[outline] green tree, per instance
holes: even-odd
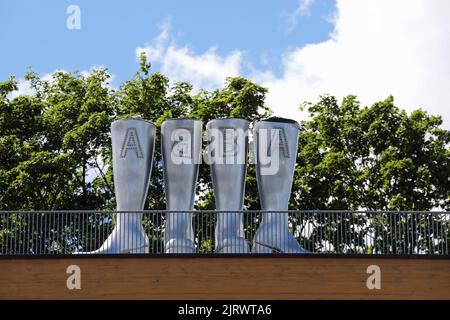
[[[131,79],[121,84],[118,89],[112,89],[108,84],[110,77],[106,69],[95,70],[86,76],[79,73],[55,72],[51,81],[45,81],[33,72],[28,72],[26,77],[35,93],[10,99],[10,93],[18,88],[14,77],[0,84],[0,210],[115,209],[115,201],[111,157],[110,124],[117,119],[139,115],[157,125],[157,141],[146,209],[165,209],[165,203],[160,148],[159,129],[163,121],[170,118],[186,117],[201,120],[205,124],[214,118],[229,117],[243,118],[252,122],[271,116],[271,111],[265,103],[267,89],[241,77],[228,78],[224,87],[211,91],[201,90],[197,92],[186,82],[172,82],[159,72],[151,72],[151,66],[142,54],[140,69]],[[301,107],[309,112],[310,118],[301,121],[299,145],[290,209],[305,210],[329,209],[348,210],[413,210],[450,209],[450,132],[441,128],[442,117],[429,115],[424,110],[417,110],[409,114],[394,105],[392,97],[363,108],[354,96],[346,96],[339,105],[336,97],[324,95],[314,104],[306,102]],[[391,225],[393,227],[382,232],[397,233],[403,244],[407,235],[403,231],[422,230],[433,233],[430,228],[449,228],[444,220],[438,220],[412,222],[401,217],[394,221],[379,215],[375,219],[368,216],[349,215],[327,220],[321,216],[312,214],[294,217],[291,221],[297,231],[304,229],[308,222],[315,224],[313,233],[318,241],[308,245],[318,248],[322,239],[338,239],[337,234],[349,232],[357,224],[360,230],[353,243],[340,243],[330,240],[335,247],[357,251],[356,246],[370,233],[376,243],[386,238],[375,226]],[[199,176],[197,209],[214,209],[214,198],[208,165],[201,164]],[[249,164],[247,173],[245,203],[246,209],[259,209],[259,204],[254,165]],[[1,223],[6,225],[24,226],[28,224],[17,216]],[[88,222],[92,231],[104,222],[106,218]],[[66,242],[78,241],[67,231]],[[14,232],[19,229],[6,228],[4,232]],[[298,231],[304,241],[310,239]]]
[[[442,120],[440,116],[431,116],[422,110],[416,110],[409,115],[403,110],[395,106],[392,96],[369,107],[361,107],[355,96],[346,96],[340,105],[334,96],[322,96],[316,104],[307,103],[302,106],[309,111],[311,119],[302,121],[295,181],[291,205],[292,209],[393,210],[429,210],[436,208],[450,210],[450,132],[441,128]]]
[[[442,120],[440,116],[431,116],[422,110],[417,110],[409,114],[394,105],[393,96],[367,107],[361,107],[355,96],[346,96],[340,105],[334,96],[321,96],[317,104],[305,103],[302,107],[307,109],[311,118],[301,122],[298,157],[291,203],[291,209],[352,210],[450,210],[450,132],[441,128]],[[447,217],[418,214],[358,214],[346,213],[323,215],[313,213],[297,217],[293,223],[303,228],[309,223],[313,224],[313,232],[305,241],[317,239],[316,243],[308,243],[309,247],[322,248],[324,239],[342,251],[363,252],[370,250],[382,252],[388,248],[393,252],[407,253],[423,250],[434,251],[444,242],[445,238],[436,239],[441,230],[450,230]],[[430,244],[430,234],[435,236],[437,244]],[[369,248],[368,241],[373,242]]]

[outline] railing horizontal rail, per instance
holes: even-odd
[[[93,213],[150,213],[171,212],[175,213],[180,212],[189,212],[194,213],[198,212],[211,213],[225,213],[230,212],[255,213],[264,212],[297,213],[371,213],[382,213],[395,214],[408,213],[413,214],[417,213],[434,215],[435,214],[450,214],[450,211],[430,211],[392,210],[231,210],[222,211],[220,210],[205,210],[142,210],[136,211],[128,210],[130,211],[107,210],[0,210],[0,214],[15,213],[70,213],[74,212]]]
[[[378,211],[316,210],[262,211],[258,210],[228,211],[203,210],[197,211],[170,211],[156,210],[134,211],[93,210],[15,211],[0,211],[0,255],[50,255],[113,253],[147,254],[184,253],[206,254],[225,253],[257,253],[296,254],[301,252],[323,254],[441,255],[449,255],[450,223],[450,212],[442,211]],[[231,219],[229,214],[238,214]]]

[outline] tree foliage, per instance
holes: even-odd
[[[346,96],[340,105],[334,96],[322,96],[316,104],[304,104],[311,115],[311,119],[302,121],[292,207],[298,209],[338,209],[355,210],[359,209],[378,210],[430,210],[434,208],[450,210],[450,132],[441,128],[441,117],[428,115],[424,110],[416,110],[409,115],[403,110],[395,106],[392,96],[369,107],[361,107],[355,96]]]
[[[131,80],[125,82],[115,91],[108,86],[109,75],[106,69],[96,70],[86,77],[78,73],[55,72],[52,81],[44,81],[34,72],[26,73],[35,94],[28,96],[20,96],[10,100],[7,95],[18,87],[13,78],[0,84],[0,210],[108,209],[115,209],[113,178],[111,160],[110,125],[116,119],[139,115],[157,125],[158,130],[151,181],[145,209],[165,209],[159,135],[159,127],[165,119],[183,117],[199,119],[205,123],[212,119],[226,117],[244,118],[252,121],[266,117],[271,113],[264,103],[266,89],[248,80],[238,77],[227,79],[225,87],[211,92],[207,91],[193,92],[191,85],[185,82],[170,83],[166,77],[159,73],[150,73],[150,67],[144,56],[141,60],[141,68]],[[202,164],[199,179],[200,206],[206,208],[214,206],[209,171],[206,165]]]
[[[107,85],[110,77],[106,69],[95,70],[87,76],[78,73],[54,72],[52,81],[44,81],[36,73],[28,72],[27,77],[35,93],[10,99],[9,94],[18,88],[15,79],[11,78],[0,84],[0,210],[113,209],[115,205],[111,160],[110,123],[117,119],[137,114],[159,126],[165,119],[183,117],[199,119],[205,124],[213,118],[236,117],[255,121],[269,116],[272,112],[265,104],[266,89],[242,77],[228,78],[224,87],[213,91],[194,91],[191,85],[185,82],[172,82],[159,72],[152,73],[146,58],[142,55],[140,69],[131,80],[125,82],[116,90]],[[346,96],[340,105],[335,97],[324,95],[316,104],[305,103],[301,106],[310,113],[310,118],[301,121],[298,156],[290,205],[290,209],[332,209],[411,210],[450,209],[450,132],[441,128],[441,117],[430,115],[420,109],[409,114],[394,105],[393,97],[362,108],[355,96]],[[163,209],[165,205],[158,133],[154,165],[146,208]],[[197,208],[210,209],[215,207],[208,165],[202,164],[200,169]],[[259,203],[253,164],[249,165],[246,186],[246,209],[259,209]]]
[[[110,135],[110,124],[117,119],[138,115],[156,124],[158,129],[150,186],[145,209],[165,209],[165,204],[159,133],[160,126],[165,119],[183,117],[201,120],[205,126],[209,120],[226,117],[244,118],[252,122],[271,116],[271,109],[265,104],[266,88],[241,77],[228,78],[222,89],[195,91],[187,82],[172,82],[159,72],[151,72],[151,66],[142,54],[140,69],[132,78],[114,90],[108,83],[110,76],[106,69],[95,70],[87,76],[79,73],[55,72],[49,82],[30,70],[26,76],[34,92],[30,95],[21,95],[11,99],[10,93],[18,89],[17,82],[13,77],[0,84],[0,210],[58,210],[115,209],[115,204]],[[339,103],[334,96],[324,95],[315,103],[304,102],[301,107],[311,115],[300,123],[300,136],[290,209],[305,210],[413,210],[450,209],[450,131],[441,128],[442,118],[418,109],[409,114],[395,106],[393,96],[369,106],[361,106],[356,97],[349,95]],[[436,251],[446,240],[441,238],[434,244],[429,237],[446,231],[444,237],[450,237],[448,219],[403,214],[394,216],[379,214],[373,216],[350,213],[338,216],[326,216],[313,213],[291,216],[292,227],[297,237],[309,249],[324,250],[326,242],[341,252],[365,252],[389,247],[391,252]],[[25,251],[53,250],[69,252],[86,248],[80,241],[92,242],[92,234],[100,228],[106,236],[113,226],[112,220],[105,224],[106,219],[98,215],[89,225],[91,232],[84,240],[73,234],[80,231],[79,221],[72,221],[72,230],[38,229],[51,215],[29,217],[13,215],[1,218],[0,242],[5,249],[13,239]],[[214,197],[208,164],[201,164],[197,187],[197,209],[214,209]],[[245,209],[260,209],[254,165],[249,163],[247,170],[245,202]],[[35,248],[23,231],[31,225],[42,248]],[[213,246],[211,238],[202,243],[202,250],[210,250]],[[96,237],[94,249],[105,239]],[[416,248],[408,247],[412,237]],[[306,236],[305,229],[312,226],[312,231]],[[163,239],[159,236],[151,241],[158,243]],[[368,246],[368,236],[373,245]]]

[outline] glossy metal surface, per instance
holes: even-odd
[[[216,253],[248,253],[248,244],[244,237],[242,215],[240,212],[233,212],[231,211],[242,210],[243,206],[245,189],[245,181],[248,146],[248,134],[249,121],[241,119],[216,119],[207,123],[208,155],[208,161],[210,162],[211,174],[215,196],[216,210],[225,212],[217,212],[217,219],[215,231]]]
[[[167,210],[172,211],[193,211],[194,205],[197,179],[201,154],[202,140],[202,122],[189,119],[174,119],[163,122],[161,129],[161,147],[163,159],[164,185],[165,185],[166,205]],[[192,224],[192,212],[167,212],[165,226],[165,253],[195,253],[194,240],[194,236]]]
[[[252,251],[256,253],[270,253],[274,252],[293,253],[301,253],[306,252],[295,239],[288,229],[288,214],[285,212],[273,212],[276,211],[287,211],[288,207],[291,191],[296,160],[299,129],[298,123],[292,120],[275,118],[256,122],[254,128],[256,172],[259,193],[262,210],[267,212],[262,213],[262,222],[255,234]]]
[[[113,162],[114,184],[117,203],[117,211],[121,212],[125,211],[139,211],[143,210],[147,194],[153,159],[156,130],[155,125],[138,117],[130,119],[123,119],[113,122],[111,126],[112,152]],[[92,253],[148,253],[149,240],[142,226],[142,213],[117,213],[117,222],[115,227],[111,234],[100,248]]]

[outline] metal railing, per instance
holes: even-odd
[[[450,212],[344,211],[287,211],[273,214],[287,214],[287,229],[300,246],[310,253],[352,254],[427,255],[449,255]],[[54,255],[92,252],[101,247],[116,226],[116,212],[110,211],[2,211],[0,215],[0,255]],[[214,211],[192,211],[192,228],[195,251],[198,254],[217,254],[215,230],[218,215],[225,213]],[[146,254],[152,255],[165,253],[166,211],[142,211],[142,223],[143,229],[148,238]],[[242,211],[244,236],[252,253],[255,245],[254,236],[260,225],[263,211]],[[277,237],[287,231],[272,229],[274,234],[267,237]],[[287,253],[273,247],[272,253]]]

